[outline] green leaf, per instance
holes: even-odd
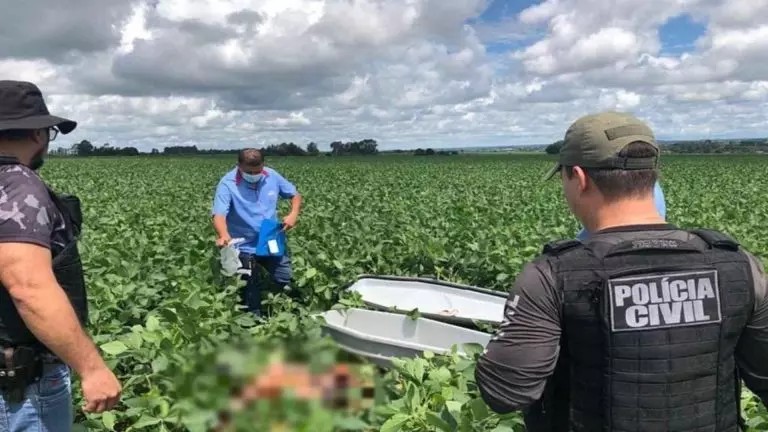
[[[156,359],[152,361],[152,369],[154,373],[160,373],[164,371],[165,371],[169,364],[168,358],[163,355],[159,355]]]
[[[149,331],[157,331],[161,329],[160,322],[156,316],[154,315],[150,315],[147,320],[146,325],[146,329]]]
[[[449,382],[452,378],[451,372],[445,367],[440,367],[437,369],[435,369],[429,372],[429,377],[437,383],[442,385]]]
[[[453,401],[447,401],[446,403],[446,407],[448,411],[453,417],[457,422],[460,422],[461,416],[461,408],[463,404],[459,402]]]
[[[452,431],[456,429],[458,425],[457,419],[450,412],[447,407],[448,406],[444,406],[440,411],[440,418],[444,421],[449,424]]]
[[[456,392],[456,388],[452,386],[445,386],[441,388],[441,393],[442,397],[446,400],[449,400],[454,399],[454,393]]]
[[[114,413],[110,411],[107,411],[102,414],[101,419],[104,425],[108,430],[113,431],[114,431],[115,424],[116,422],[116,418]]]
[[[123,343],[119,341],[114,341],[101,345],[100,348],[106,353],[113,356],[116,356],[128,350],[128,347]]]
[[[759,416],[755,416],[747,420],[746,423],[750,428],[757,428],[763,425],[764,424],[768,424],[768,419]]]
[[[397,414],[385,421],[379,430],[381,432],[396,432],[401,430],[401,426],[409,420],[409,416],[406,414]]]
[[[476,398],[469,402],[469,406],[475,420],[483,420],[488,417],[490,413],[487,406],[484,401],[480,398]]]
[[[387,405],[379,405],[373,408],[373,412],[377,415],[384,417],[392,416],[398,413],[399,411],[392,403]]]
[[[370,427],[370,425],[359,418],[349,417],[334,420],[335,430],[364,430]]]
[[[475,364],[475,362],[471,360],[467,359],[462,359],[457,362],[455,368],[457,371],[462,372],[469,369],[474,368]]]
[[[130,398],[122,400],[123,404],[129,407],[139,407],[144,408],[148,406],[147,400],[143,398],[137,397],[132,397],[134,398]]]
[[[390,361],[393,367],[397,370],[401,372],[405,371],[406,372],[407,372],[408,362],[406,359],[400,358],[395,357],[395,358],[390,359]]]
[[[459,424],[458,430],[461,432],[471,432],[473,428],[472,427],[473,422],[470,417],[471,416],[463,416],[460,421]]]
[[[411,319],[413,320],[417,320],[420,318],[421,314],[418,308],[411,309],[413,310],[408,311],[406,315]]]
[[[411,375],[416,382],[420,384],[422,382],[425,371],[426,363],[423,359],[419,358],[414,358],[409,364],[408,370]]]
[[[412,383],[408,383],[408,385],[406,393],[407,405],[413,410],[422,405],[422,401],[420,387]]]
[[[143,428],[149,426],[155,425],[161,422],[162,420],[151,416],[145,415],[144,414],[137,422],[133,424],[133,428],[138,429]]]
[[[443,431],[448,432],[452,432],[452,428],[450,424],[441,418],[433,412],[427,412],[426,417],[427,423],[438,428]]]
[[[465,343],[461,345],[462,349],[465,353],[471,357],[481,354],[485,348],[483,345],[476,343]]]

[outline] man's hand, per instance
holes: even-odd
[[[291,209],[289,214],[284,218],[283,223],[284,224],[283,231],[288,231],[295,227],[297,221],[301,206],[302,198],[300,194],[296,193],[291,199]]]
[[[284,228],[285,232],[291,229],[296,225],[298,217],[296,214],[292,213],[288,215],[283,219]]]
[[[120,398],[122,392],[122,388],[119,382],[113,373],[104,365],[103,367],[96,369],[92,372],[88,372],[81,377],[81,386],[86,403],[83,407],[84,411],[90,413],[100,413],[111,409],[116,405]]]
[[[216,240],[216,245],[220,248],[228,245],[231,241],[231,237],[227,235],[228,236],[218,237]]]

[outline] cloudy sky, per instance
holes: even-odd
[[[135,146],[144,151],[169,145],[196,145],[202,148],[230,148],[292,141],[303,145],[314,140],[324,150],[332,140],[376,139],[381,149],[416,147],[457,147],[548,143],[561,138],[569,123],[587,112],[610,109],[630,111],[648,120],[662,139],[768,136],[768,0],[265,0],[23,0],[4,6],[0,19],[0,68],[3,78],[35,81],[42,88],[52,111],[79,121],[78,130],[54,142],[66,146],[83,139],[120,146]]]

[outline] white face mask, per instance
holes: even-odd
[[[251,183],[256,183],[260,181],[263,177],[262,173],[257,174],[241,173],[242,177],[246,182]]]

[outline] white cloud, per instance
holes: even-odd
[[[600,96],[599,103],[601,109],[612,110],[610,109],[625,110],[631,110],[637,107],[641,101],[641,96],[636,93],[623,90],[616,91],[604,91]]]
[[[286,117],[281,117],[265,121],[266,124],[280,127],[293,126],[307,126],[311,124],[310,120],[306,118],[303,112],[297,112],[299,113],[292,112]]]
[[[491,2],[484,0],[141,0],[74,0],[65,7],[51,0],[35,0],[16,4],[0,17],[0,67],[17,78],[37,82],[46,94],[51,110],[79,121],[77,132],[56,141],[64,144],[84,139],[147,150],[177,144],[217,147],[315,141],[323,148],[336,139],[377,138],[382,148],[523,143],[543,143],[560,138],[571,121],[586,113],[606,109],[628,110],[646,118],[662,137],[768,134],[768,65],[761,59],[768,50],[768,0],[546,0],[494,23],[474,21]],[[685,13],[706,24],[706,30],[688,53],[667,54],[659,37],[659,28],[670,19]],[[512,52],[497,48],[494,42],[513,43]],[[40,32],[39,15],[48,26]]]

